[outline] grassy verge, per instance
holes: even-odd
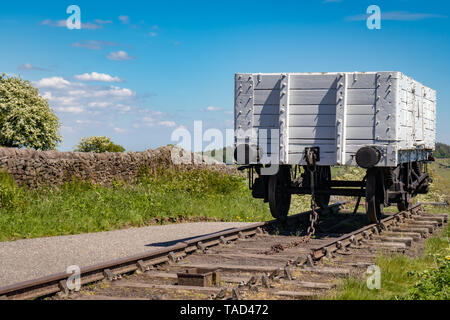
[[[114,230],[129,227],[136,227],[181,221],[211,220],[216,221],[263,221],[270,218],[269,206],[261,201],[253,199],[243,178],[206,170],[186,171],[161,169],[153,172],[143,172],[139,183],[133,185],[117,182],[111,187],[104,187],[85,182],[75,181],[66,184],[60,188],[49,187],[39,190],[31,190],[17,186],[9,175],[0,173],[0,241],[47,236],[64,235]]]
[[[413,258],[402,255],[387,256],[383,255],[379,256],[376,260],[376,265],[381,269],[381,286],[379,290],[376,289],[372,290],[368,289],[366,283],[366,277],[358,278],[350,278],[343,281],[336,292],[332,294],[329,298],[339,300],[432,300],[436,299],[450,300],[450,262],[448,258],[450,254],[449,238],[450,234],[450,229],[448,225],[441,236],[431,238],[427,240],[424,254],[421,257]]]

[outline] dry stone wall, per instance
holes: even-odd
[[[6,148],[0,148],[0,170],[10,173],[19,184],[28,186],[32,188],[47,185],[59,186],[74,179],[79,179],[107,186],[116,180],[131,182],[135,181],[142,167],[154,168],[163,166],[163,168],[178,167],[189,170],[199,168],[206,168],[232,174],[236,173],[235,169],[220,163],[213,159],[194,154],[188,156],[191,160],[190,164],[185,161],[181,164],[172,162],[172,150],[181,154],[182,150],[171,147],[163,147],[158,149],[141,152],[119,153],[104,153],[100,154],[92,153],[61,152],[55,151],[42,152],[38,151]]]

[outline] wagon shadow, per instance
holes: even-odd
[[[213,235],[228,231],[235,229],[236,228],[228,228],[216,232],[210,233],[206,233],[204,234],[191,237],[183,238],[175,240],[170,241],[153,243],[144,245],[147,247],[167,247],[175,245],[178,243],[191,240],[200,238],[208,236],[213,236]]]
[[[315,239],[324,239],[337,238],[343,235],[357,230],[367,225],[368,225],[367,217],[365,213],[361,212],[352,215],[349,211],[341,211],[336,213],[328,213],[320,215],[316,228]],[[283,225],[279,224],[274,225],[269,231],[269,234],[287,236],[304,236],[307,234],[307,230],[310,224],[309,219],[309,214],[300,217],[297,221]]]

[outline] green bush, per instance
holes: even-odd
[[[75,150],[77,152],[91,152],[95,153],[114,152],[124,152],[125,148],[112,142],[110,137],[98,137],[94,136],[87,138],[83,138]]]

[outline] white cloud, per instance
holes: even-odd
[[[73,127],[69,126],[61,126],[61,130],[63,134],[65,132],[70,133],[75,133],[76,131]]]
[[[43,71],[47,71],[47,69],[32,65],[33,64],[26,63],[25,64],[19,65],[18,69],[19,68],[21,70],[26,70]]]
[[[112,86],[108,91],[108,93],[114,96],[119,97],[130,97],[135,96],[135,92],[134,92],[131,90],[126,88],[122,88],[114,86]]]
[[[72,96],[84,96],[88,94],[89,93],[85,90],[81,90],[79,89],[77,90],[68,90],[67,93]]]
[[[49,78],[46,78],[42,79],[35,84],[40,88],[50,88],[59,89],[67,87],[69,84],[70,86],[70,82],[66,80],[61,77],[53,77]]]
[[[92,102],[88,104],[89,107],[96,108],[106,108],[111,106],[111,103],[109,102]]]
[[[106,20],[96,19],[95,22],[99,24],[112,24],[112,21],[110,20]]]
[[[101,50],[103,47],[108,46],[117,46],[117,43],[113,42],[102,41],[94,40],[87,40],[89,41],[85,41],[77,42],[72,44],[73,47],[90,49],[91,50]]]
[[[421,13],[415,13],[403,11],[399,11],[383,12],[382,10],[381,15],[381,20],[400,21],[414,21],[433,18],[447,18],[447,16],[439,14]],[[366,14],[362,14],[360,15],[350,16],[346,18],[349,21],[364,21],[370,16]]]
[[[44,92],[42,95],[43,98],[48,100],[52,99],[52,93],[50,92]]]
[[[136,58],[132,56],[129,56],[127,52],[123,51],[118,51],[116,52],[111,52],[107,57],[109,60],[120,61],[132,60]]]
[[[144,116],[140,119],[143,125],[148,127],[152,127],[157,125],[162,126],[168,127],[172,127],[176,126],[176,123],[172,121],[165,121],[161,120],[161,117],[165,114],[161,112],[154,112],[147,110],[143,111],[148,114]]]
[[[124,114],[122,113],[127,113],[131,111],[132,111],[133,108],[130,106],[121,104],[117,104],[119,105],[116,105],[116,108],[119,113]]]
[[[50,19],[47,19],[43,21],[42,20],[41,24],[46,26],[55,27],[66,28],[67,26],[67,20],[60,20],[54,21]],[[82,29],[87,29],[92,30],[103,29],[103,25],[104,23],[103,20],[101,24],[95,24],[90,22],[84,23],[82,23],[81,28]]]
[[[72,113],[79,114],[84,112],[85,111],[84,108],[77,106],[70,106],[68,107],[56,107],[55,110],[60,112],[67,113]]]
[[[67,22],[66,20],[62,20],[54,21],[50,19],[47,19],[43,21],[42,20],[41,25],[45,25],[55,27],[67,27]]]
[[[71,80],[58,76],[41,79],[33,83],[39,90],[41,95],[47,99],[51,108],[55,110],[64,126],[75,128],[77,133],[90,134],[96,132],[101,128],[105,130],[105,134],[127,134],[131,132],[138,134],[146,130],[161,130],[165,128],[176,128],[178,125],[173,118],[160,111],[142,107],[142,102],[136,92],[131,89],[110,83],[102,82],[98,83],[84,82],[75,79]],[[71,136],[71,131],[66,129],[65,133]]]
[[[154,126],[156,122],[156,121],[153,117],[149,116],[145,116],[141,118],[141,122],[142,121],[144,125],[149,126]]]
[[[156,37],[158,34],[155,32],[150,32],[148,35],[151,37]]]
[[[110,75],[102,73],[92,72],[91,74],[87,73],[79,75],[75,75],[74,78],[81,81],[89,81],[108,82],[124,82],[118,76],[114,77]]]
[[[124,24],[127,24],[131,21],[130,20],[129,16],[122,15],[117,18]]]
[[[203,108],[199,110],[202,111],[206,111],[211,112],[220,111],[221,109],[220,107],[212,106],[208,106],[207,108],[203,109]]]
[[[161,121],[157,123],[161,126],[170,127],[175,127],[176,125],[176,123],[172,121]]]
[[[82,83],[69,81],[61,77],[52,77],[50,78],[44,78],[34,83],[38,89],[42,90],[43,97],[47,99],[55,110],[62,112],[80,113],[85,111],[92,112],[104,109],[113,110],[123,113],[131,112],[137,102],[136,93],[130,89],[126,88],[121,88],[117,86],[99,86],[89,85]],[[87,79],[85,76],[80,79]]]
[[[127,131],[124,129],[120,128],[116,127],[115,129],[114,127],[114,131],[118,133],[124,133]]]
[[[72,106],[77,103],[75,97],[69,97],[63,96],[61,97],[51,97],[49,100],[53,102],[57,102],[59,105],[68,106]]]
[[[92,30],[103,29],[103,26],[101,25],[99,25],[89,22],[85,23],[83,23],[81,27],[83,29],[88,29]]]

